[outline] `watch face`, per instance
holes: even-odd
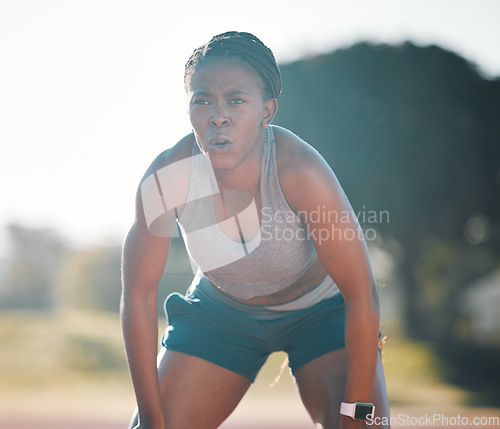
[[[355,408],[354,419],[361,420],[368,420],[369,416],[373,417],[373,405],[369,403],[361,403],[357,402]]]

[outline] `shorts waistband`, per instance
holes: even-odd
[[[315,305],[324,300],[336,297],[341,297],[339,290],[331,278],[327,276],[316,286],[312,289],[299,297],[289,302],[272,306],[252,305],[245,304],[228,296],[222,292],[205,277],[202,275],[197,275],[188,290],[186,295],[190,298],[204,297],[221,302],[239,311],[256,316],[260,319],[270,320],[282,317],[290,313],[306,309]]]
[[[331,298],[340,293],[340,291],[332,278],[327,274],[318,284],[304,294],[288,302],[281,304],[265,307],[275,311],[290,311],[304,309],[308,308],[326,299]]]

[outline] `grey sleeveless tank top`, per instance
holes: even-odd
[[[217,223],[212,198],[219,193],[213,171],[209,161],[194,143],[191,160],[190,179],[187,202],[178,216],[178,222],[190,257],[209,281],[229,295],[241,299],[245,299],[273,294],[289,286],[300,279],[318,256],[312,241],[308,237],[306,225],[291,209],[286,201],[279,182],[276,158],[276,148],[272,126],[266,129],[263,148],[260,179],[261,207],[260,225],[254,200],[238,213],[224,221],[236,225],[240,232],[240,239],[231,238],[223,232],[221,222]]]

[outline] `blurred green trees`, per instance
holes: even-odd
[[[68,252],[60,286],[60,295],[65,305],[71,308],[92,309],[118,312],[121,292],[121,276],[120,272],[121,258],[121,249],[119,245],[110,245],[108,246],[97,246],[87,249],[74,249]]]
[[[118,312],[121,293],[121,244],[96,245],[84,248],[70,247],[56,231],[49,229],[35,229],[12,224],[7,227],[9,243],[9,257],[4,261],[3,272],[0,276],[0,309],[33,309],[49,311],[58,308],[62,308]],[[159,287],[158,314],[163,315],[162,298],[175,291],[185,291],[194,276],[182,240],[175,237],[172,241],[170,254]]]
[[[65,255],[67,249],[62,238],[55,231],[48,229],[32,229],[12,224],[7,227],[7,233],[9,237],[10,246],[8,258],[4,263],[3,276],[0,280],[0,309],[13,308],[24,308],[47,309],[53,308],[57,300],[56,290],[61,269]]]

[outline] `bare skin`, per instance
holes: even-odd
[[[159,374],[160,390],[163,396],[163,410],[167,428],[216,428],[230,416],[252,383],[244,377],[231,371],[199,358],[173,351],[161,350],[159,357]],[[347,363],[345,349],[340,349],[319,357],[299,369],[294,375],[296,384],[303,402],[317,428],[339,428],[341,417],[338,412],[343,398],[346,383]],[[389,410],[382,365],[379,357],[371,401],[376,406],[376,416],[389,416]],[[129,429],[136,427],[139,417],[134,413]],[[349,418],[342,417],[349,424]],[[200,389],[200,385],[208,388]]]
[[[343,427],[362,427],[364,426],[348,417],[339,415],[340,404],[344,399],[348,366],[347,354],[345,349],[340,349],[321,356],[298,370],[294,376],[302,400],[317,429],[324,428],[339,428],[342,421]],[[389,408],[381,360],[379,355],[370,401],[375,405],[375,416],[389,416]],[[381,428],[381,426],[370,425],[374,428]]]
[[[140,423],[134,419],[130,426],[143,429],[216,428],[230,415],[249,387],[250,381],[240,375],[198,358],[173,351],[163,351],[156,369],[157,333],[156,308],[157,288],[168,254],[170,238],[153,236],[147,229],[139,188],[136,219],[124,243],[123,271],[122,322],[128,360],[137,399]],[[379,306],[365,243],[360,233],[353,240],[348,232],[359,232],[360,228],[353,215],[350,220],[337,226],[344,234],[337,240],[312,236],[319,258],[299,281],[277,294],[253,298],[244,302],[251,305],[272,305],[286,302],[305,293],[327,274],[335,280],[346,302],[346,348],[323,355],[298,370],[295,375],[301,398],[318,428],[362,428],[365,424],[339,415],[340,402],[375,402],[377,416],[389,415],[382,369],[378,355]],[[277,110],[277,101],[263,98],[262,82],[256,73],[232,60],[212,60],[195,72],[188,95],[195,140],[204,154],[209,157],[220,189],[244,190],[252,194],[260,211],[259,179],[263,137]],[[320,207],[326,211],[352,213],[352,209],[331,169],[315,150],[292,133],[274,126],[279,178],[286,200],[294,211],[303,215],[311,230],[331,227],[327,220],[313,221],[308,215]],[[190,156],[194,135],[189,135],[168,151],[150,168],[151,172],[160,167]],[[223,152],[216,148],[213,143],[220,135],[231,143]]]

